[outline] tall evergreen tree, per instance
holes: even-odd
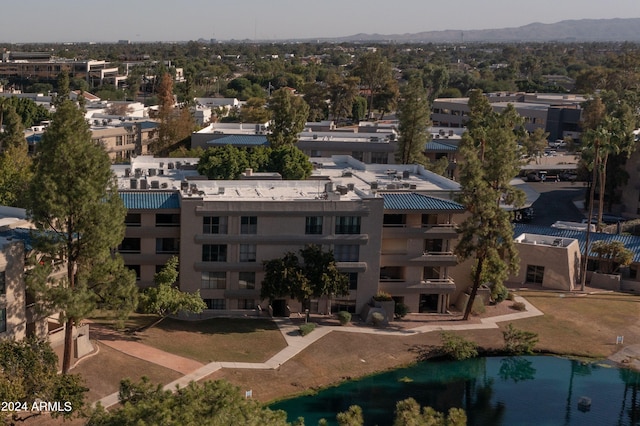
[[[298,135],[303,129],[309,113],[309,107],[302,97],[295,96],[290,90],[286,88],[275,90],[269,100],[268,105],[268,109],[271,113],[271,132],[267,137],[272,147],[275,148],[285,145],[293,145],[297,143],[298,139]]]
[[[73,328],[95,308],[102,298],[115,293],[120,297],[130,297],[135,287],[134,275],[123,272],[121,258],[111,254],[124,237],[124,219],[126,212],[122,201],[118,194],[115,179],[111,171],[109,159],[103,148],[92,142],[91,133],[81,110],[67,98],[58,107],[51,124],[44,133],[36,159],[34,178],[29,193],[29,214],[38,231],[34,240],[35,250],[52,262],[41,262],[40,268],[65,268],[64,277],[47,283],[40,279],[31,280],[29,286],[44,306],[60,313],[66,327],[63,362],[63,373],[67,373],[71,367],[71,358],[73,347]],[[105,290],[105,286],[116,286],[124,290],[116,293],[112,289]],[[95,274],[100,269],[109,276]],[[111,269],[104,265],[115,265]],[[118,304],[112,301],[108,305]]]
[[[509,272],[516,272],[518,268],[518,257],[514,244],[510,213],[504,209],[502,205],[521,206],[524,200],[524,194],[509,183],[519,170],[515,129],[521,126],[522,120],[511,104],[501,113],[494,113],[487,99],[480,91],[472,91],[469,102],[470,114],[468,129],[463,135],[459,149],[461,159],[460,166],[460,176],[461,192],[459,200],[471,214],[460,226],[460,238],[456,247],[456,254],[463,259],[475,257],[471,295],[464,313],[464,320],[468,319],[480,284],[492,283],[494,295],[499,293]]]
[[[0,155],[0,204],[23,208],[26,207],[27,200],[26,193],[32,177],[32,161],[28,154],[28,147],[21,118],[16,112],[15,108],[10,104],[6,107],[5,120],[5,131],[0,134],[0,146],[2,147]]]
[[[422,80],[418,78],[412,78],[407,85],[403,87],[402,95],[397,114],[399,122],[399,128],[400,134],[396,156],[396,161],[401,164],[423,164],[425,159],[424,155],[426,144],[430,138],[430,133],[426,130],[430,124],[430,110],[426,92],[423,87]]]
[[[380,51],[367,53],[359,57],[353,71],[354,75],[360,77],[361,82],[368,91],[368,119],[372,118],[372,113],[374,102],[374,97],[381,92],[391,77],[392,71],[391,65],[386,58],[382,55]]]

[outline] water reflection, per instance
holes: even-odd
[[[487,357],[455,362],[422,362],[413,367],[394,371],[352,382],[324,391],[314,396],[298,398],[275,404],[271,408],[287,410],[290,422],[302,415],[307,425],[316,425],[321,418],[336,426],[335,415],[355,404],[362,406],[366,425],[393,425],[395,402],[411,397],[423,406],[430,406],[439,411],[446,412],[453,407],[466,409],[469,425],[640,425],[639,373],[628,370],[619,370],[610,366],[552,357],[536,357]],[[578,399],[586,396],[593,402],[588,410],[579,410]]]

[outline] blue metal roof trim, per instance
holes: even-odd
[[[578,240],[581,253],[584,253],[586,242],[586,232],[574,230],[561,229],[550,227],[522,224],[516,224],[514,227],[514,238],[524,233],[531,234],[535,234],[551,236],[562,238],[572,238]],[[633,251],[634,255],[633,262],[640,262],[640,237],[631,235],[609,234],[593,232],[590,235],[590,244],[596,241],[604,241],[608,242],[615,241],[621,241],[627,249]],[[590,252],[590,256],[598,256],[594,253]]]
[[[132,209],[150,210],[161,209],[180,209],[180,199],[177,192],[148,191],[140,192],[128,192],[120,192],[119,194],[123,201],[126,208],[131,210]]]
[[[437,198],[416,193],[382,193],[384,200],[384,209],[389,210],[429,210],[452,211],[463,211],[466,209],[461,204],[448,200]]]
[[[28,252],[32,250],[33,246],[33,233],[39,232],[33,229],[19,228],[15,228],[2,231],[0,231],[0,237],[7,238],[11,238],[14,240],[22,241],[24,243],[25,249]]]
[[[456,145],[433,141],[429,141],[431,142],[426,143],[426,148],[425,146],[426,151],[447,152],[454,152],[458,150],[458,148]]]
[[[223,145],[246,146],[263,146],[270,145],[265,135],[230,135],[217,139],[213,139],[207,142],[207,144],[212,145]]]

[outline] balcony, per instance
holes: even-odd
[[[422,238],[439,239],[456,239],[458,235],[457,230],[458,226],[454,223],[445,224],[432,224],[419,226],[401,225],[384,225],[382,234],[383,238],[395,238],[418,239]]]
[[[411,293],[426,293],[451,294],[455,292],[456,288],[454,280],[448,277],[445,278],[433,279],[418,281],[390,280],[385,280],[381,279],[378,287],[380,291],[384,291],[393,294],[399,291],[405,291],[410,290]]]
[[[381,254],[381,266],[387,266],[391,265],[398,266],[453,266],[457,265],[457,256],[451,252],[425,252],[421,254],[409,253],[411,254]]]

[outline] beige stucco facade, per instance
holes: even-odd
[[[578,241],[574,239],[531,234],[523,234],[515,238],[515,244],[519,254],[520,262],[518,274],[510,277],[508,282],[516,284],[537,284],[543,288],[570,291],[574,290],[579,281],[580,273],[580,262],[581,256]]]

